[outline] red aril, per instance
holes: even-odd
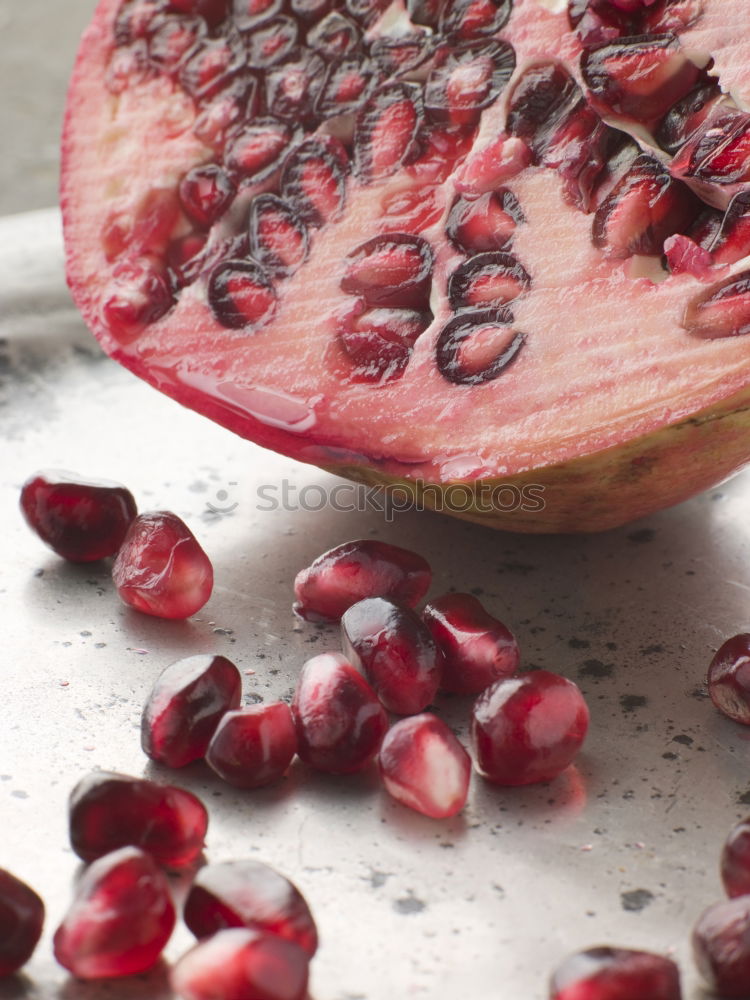
[[[209,815],[200,800],[193,794],[180,788],[111,772],[102,771],[92,773],[78,782],[69,797],[69,829],[71,845],[78,856],[88,862],[126,845],[136,846],[151,855],[157,862],[171,868],[179,868],[192,864],[203,850]]]
[[[397,801],[432,818],[446,818],[457,814],[464,807],[468,793],[471,773],[471,761],[467,752],[445,723],[430,712],[397,721],[386,735],[378,759],[381,776],[387,790]]]
[[[20,500],[21,510],[28,524],[51,549],[64,558],[74,562],[88,562],[97,560],[117,553],[137,512],[135,500],[129,490],[115,482],[85,478],[76,474],[54,470],[45,470],[36,473],[27,479],[22,488]]]
[[[734,826],[730,832],[723,846],[720,859],[720,872],[723,885],[728,897],[733,898],[750,894],[750,820],[745,818]]]
[[[695,963],[702,977],[712,991],[722,997],[739,999],[746,997],[750,991],[750,896],[745,895],[709,906],[697,920],[692,933],[692,946]]]
[[[188,527],[180,518],[168,511],[155,511],[139,515],[132,523],[119,551],[112,570],[113,581],[123,602],[139,611],[158,617],[170,619],[184,619],[197,612],[210,597],[213,585],[213,570],[209,559]]]
[[[0,977],[9,976],[17,971],[29,960],[41,936],[45,913],[43,901],[31,887],[6,870],[0,868]]]
[[[713,658],[709,666],[707,678],[708,691],[715,708],[734,721],[750,725],[750,634],[742,633],[730,638],[722,645]]]
[[[556,969],[551,978],[549,994],[550,1000],[635,1000],[683,1000],[678,967],[672,959],[651,952],[606,946],[586,949],[570,956]]]
[[[206,751],[206,763],[224,780],[238,788],[256,788],[278,780],[285,774],[297,750],[297,738],[289,706],[284,701],[265,705],[255,705],[225,713],[219,724]]]
[[[298,889],[283,875],[268,865],[252,860],[244,860],[210,864],[200,869],[192,885],[184,906],[184,920],[191,932],[199,939],[209,938],[218,931],[232,927],[242,927],[270,933],[296,944],[310,957],[314,955],[318,942],[316,925],[306,901]]]
[[[220,655],[196,655],[173,662],[158,677],[145,704],[141,721],[141,744],[144,751],[150,758],[169,767],[179,768],[203,757],[211,739],[224,714],[240,705],[242,689],[242,680],[238,669],[231,661]]]

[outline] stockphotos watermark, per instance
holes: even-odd
[[[431,510],[454,514],[471,513],[481,515],[515,512],[538,513],[545,509],[544,486],[537,484],[522,484],[481,482],[471,485],[458,483],[441,486],[417,480],[410,484],[385,487],[343,482],[328,488],[315,483],[301,486],[284,479],[275,484],[262,484],[257,487],[255,509],[260,512],[295,511],[316,512],[328,509],[343,512],[374,512],[383,514],[387,521],[392,522],[398,514],[408,510]],[[228,513],[237,507],[225,489],[215,495],[222,505],[207,503],[208,511],[217,515]]]

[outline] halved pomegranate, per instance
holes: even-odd
[[[101,0],[80,50],[67,105],[62,190],[69,281],[80,310],[108,353],[167,394],[264,446],[364,482],[403,485],[431,507],[490,524],[532,531],[603,529],[686,498],[738,469],[750,459],[750,284],[742,267],[746,236],[741,200],[722,224],[730,201],[750,188],[750,62],[747,47],[750,13],[714,0],[674,3],[627,0],[478,0],[446,4],[430,0],[388,5],[387,0],[160,3],[137,0]],[[707,208],[718,216],[715,247],[705,241]]]

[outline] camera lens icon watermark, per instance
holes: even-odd
[[[206,507],[211,514],[218,515],[225,515],[230,513],[238,507],[237,501],[230,502],[230,494],[226,489],[220,488],[215,495],[215,500],[219,502],[217,504],[211,501],[207,501]],[[238,482],[235,481],[228,483],[228,486],[237,486]]]

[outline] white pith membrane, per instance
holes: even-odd
[[[466,259],[445,238],[445,218],[456,196],[455,173],[435,189],[444,215],[419,233],[435,250],[431,306],[435,321],[419,337],[402,377],[380,384],[351,381],[337,335],[337,317],[351,299],[339,289],[346,254],[377,233],[405,230],[383,220],[381,204],[395,191],[422,186],[405,168],[383,181],[363,185],[349,174],[345,214],[340,222],[312,231],[310,257],[295,275],[278,284],[279,297],[273,321],[255,331],[228,329],[217,323],[206,302],[205,277],[182,290],[173,309],[127,344],[119,343],[102,321],[102,310],[118,261],[106,261],[100,234],[114,212],[129,210],[152,188],[175,189],[188,169],[215,159],[190,131],[196,115],[192,100],[166,77],[139,82],[115,97],[103,84],[114,46],[113,22],[123,0],[103,0],[84,39],[70,92],[65,137],[62,194],[70,283],[84,318],[109,353],[157,387],[244,436],[309,462],[372,465],[391,475],[441,481],[509,475],[599,451],[676,422],[728,398],[750,384],[750,340],[741,336],[707,341],[690,335],[682,325],[686,304],[748,266],[740,260],[721,276],[661,275],[659,282],[636,276],[639,261],[608,260],[591,244],[592,217],[564,201],[561,178],[551,169],[532,165],[501,184],[516,195],[526,220],[515,231],[511,251],[530,275],[532,285],[512,303],[513,329],[525,333],[523,348],[500,377],[476,386],[450,383],[436,366],[435,347],[440,330],[454,314],[445,295],[449,275]],[[496,36],[512,42],[517,70],[498,100],[485,111],[473,147],[478,150],[504,130],[508,94],[528,65],[556,59],[581,83],[578,64],[582,48],[562,5],[533,0],[515,0],[509,22]],[[700,63],[709,52],[722,86],[742,106],[750,106],[750,0],[736,0],[732,4],[706,3],[702,17],[679,37],[684,49]],[[370,33],[404,22],[405,14],[396,0]]]

